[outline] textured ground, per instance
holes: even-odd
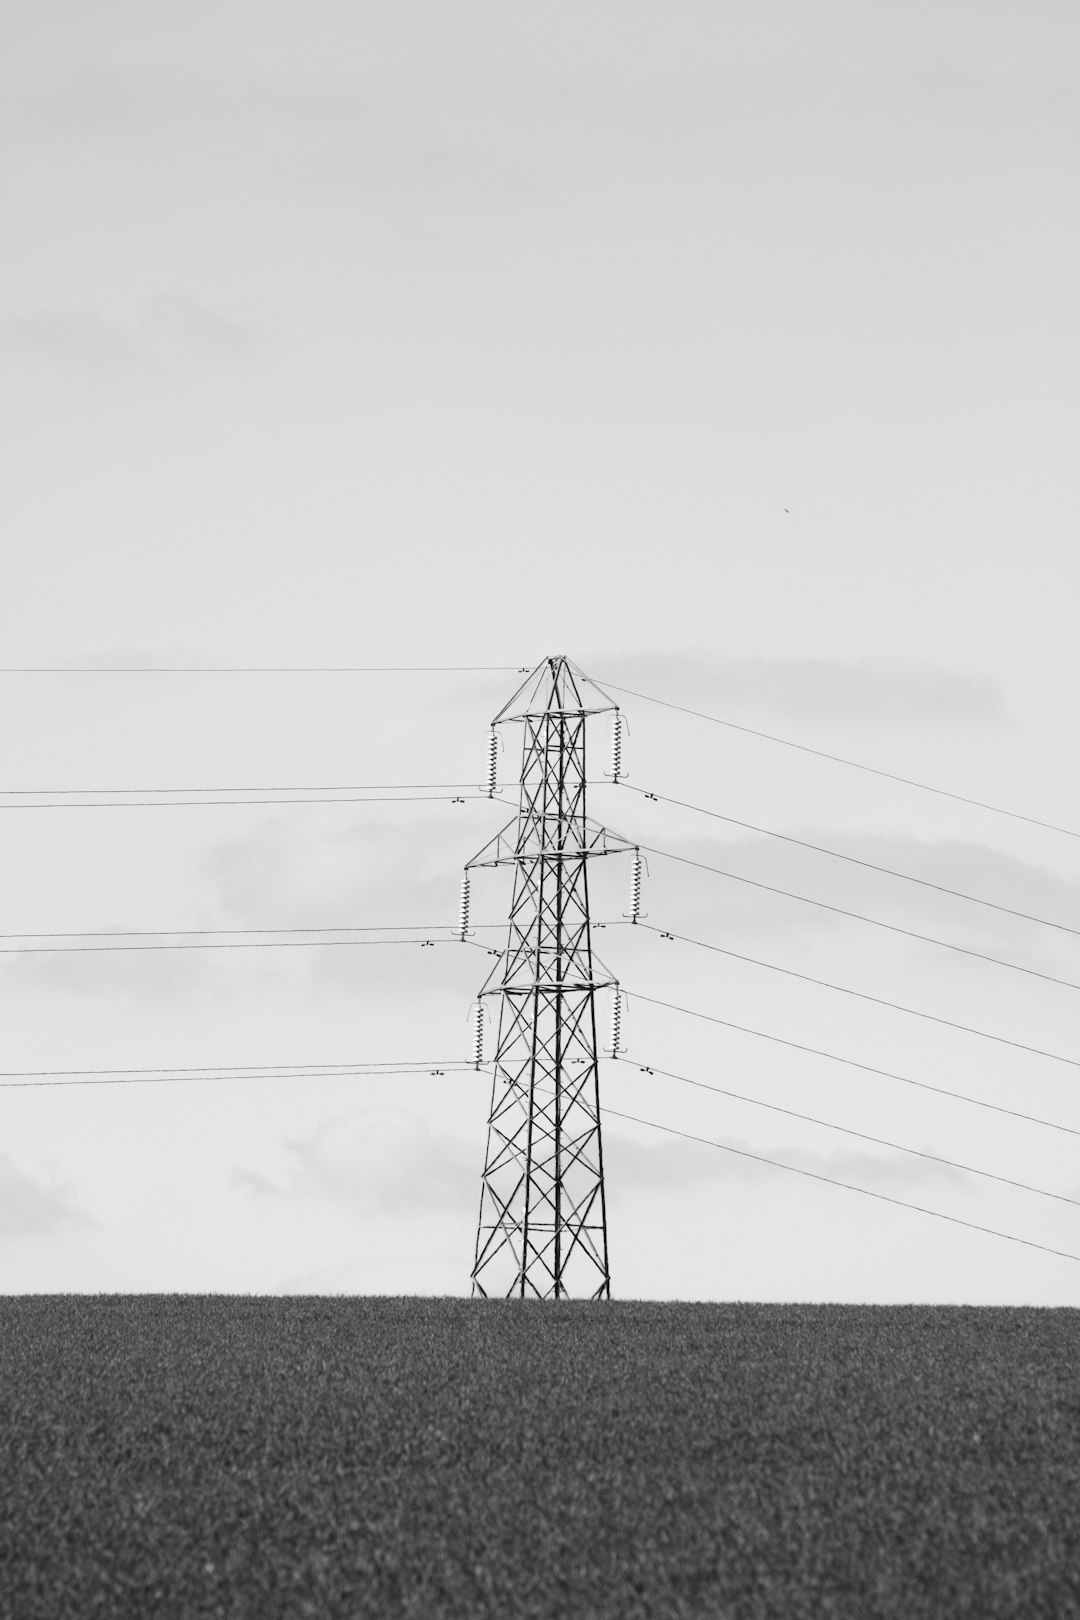
[[[0,1299],[0,1614],[22,1620],[131,1616],[487,1617],[821,1617],[1063,1620],[1080,1614],[1080,1311],[480,1302],[416,1299],[231,1299],[218,1296]]]

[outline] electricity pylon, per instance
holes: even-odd
[[[632,847],[586,819],[586,718],[618,707],[562,655],[548,659],[535,670],[491,724],[523,723],[524,739],[518,817],[467,865],[473,867],[512,865],[515,873],[507,946],[480,995],[498,1002],[492,1095],[472,1285],[474,1296],[559,1297],[611,1297],[599,1100],[595,993],[615,984],[611,977],[595,977],[590,931],[588,865],[591,858]]]

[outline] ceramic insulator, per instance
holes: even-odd
[[[610,769],[609,774],[614,782],[619,782],[623,769],[622,757],[623,743],[623,720],[621,712],[616,710],[611,719],[610,758]]]
[[[635,924],[641,915],[643,861],[640,851],[635,850],[632,858],[631,873],[630,918]]]
[[[618,1056],[621,1050],[621,1029],[623,1008],[622,1003],[622,992],[617,986],[613,992],[611,1007],[610,1040],[610,1050],[613,1057]]]
[[[473,1061],[478,1068],[482,1065],[484,1057],[484,1035],[485,1009],[482,1001],[478,1001],[474,1006],[472,1015],[473,1029]]]

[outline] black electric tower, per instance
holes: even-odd
[[[627,850],[632,846],[589,821],[586,814],[586,721],[592,714],[617,711],[617,705],[566,658],[558,655],[540,665],[492,722],[493,727],[517,722],[525,727],[517,818],[468,864],[469,868],[508,865],[515,869],[507,945],[480,996],[497,1005],[493,1084],[472,1285],[474,1296],[610,1297],[596,1023],[596,993],[615,985],[611,976],[596,976],[590,931],[588,868],[592,857]]]

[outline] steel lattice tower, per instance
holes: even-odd
[[[499,1002],[492,1096],[472,1283],[474,1296],[610,1297],[600,1109],[595,994],[615,982],[595,975],[590,933],[588,860],[630,847],[586,819],[586,719],[618,707],[565,658],[551,657],[534,672],[491,724],[523,723],[524,739],[518,818],[469,863],[469,867],[512,865],[514,881],[507,947],[481,995]]]

